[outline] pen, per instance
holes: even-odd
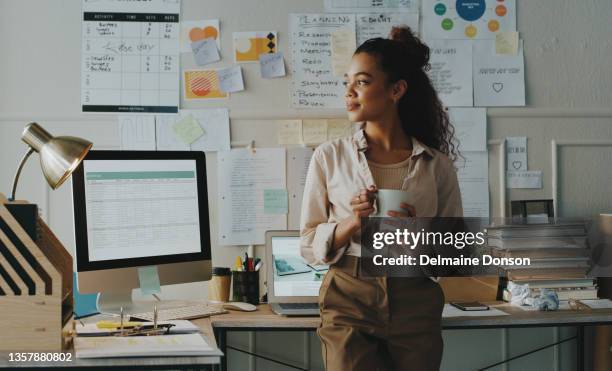
[[[248,271],[248,254],[249,253],[245,252],[245,258],[243,263],[244,265],[244,271]]]
[[[254,262],[253,258],[249,258],[247,264],[247,270],[250,271],[254,271]]]
[[[256,264],[254,269],[256,270],[254,271],[258,271],[263,265],[263,261],[259,260],[257,264]]]
[[[240,256],[237,256],[236,260],[235,261],[235,267],[234,267],[236,271],[242,271],[243,267],[243,263]]]

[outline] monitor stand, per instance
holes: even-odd
[[[132,302],[132,289],[130,289],[108,292],[100,292],[97,299],[97,308],[100,313],[105,314],[120,314],[122,307],[124,315],[148,312],[153,312],[155,305],[159,309],[178,307],[177,303],[170,301],[144,301]]]

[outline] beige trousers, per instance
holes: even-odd
[[[384,370],[439,370],[443,347],[441,332],[441,318],[444,301],[444,295],[439,285],[428,278],[366,277],[359,277],[359,257],[345,256],[338,263],[333,265],[325,277],[320,289],[319,302],[322,322],[317,331],[322,343],[323,359],[327,371],[364,370],[369,371]]]

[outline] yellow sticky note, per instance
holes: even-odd
[[[179,140],[186,144],[190,144],[206,133],[204,131],[201,127],[198,122],[194,119],[192,115],[188,115],[174,124],[172,127],[174,132]]]
[[[496,54],[513,55],[517,55],[518,49],[519,40],[519,36],[518,32],[514,31],[507,32],[497,32],[495,42]]]
[[[284,120],[278,122],[279,127],[278,136],[278,140],[279,144],[300,144],[302,141],[302,120]]]
[[[331,35],[332,63],[332,69],[335,76],[343,76],[347,71],[353,54],[356,48],[356,38],[354,30],[346,29],[342,29],[334,32]]]
[[[319,120],[302,120],[302,138],[304,143],[309,144],[318,144],[323,142],[327,140],[327,120],[317,119]]]
[[[352,124],[348,120],[344,119],[328,119],[327,122],[328,140],[330,140],[349,136],[351,132],[350,129]]]

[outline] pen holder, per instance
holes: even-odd
[[[255,305],[259,304],[259,271],[232,271],[232,277],[233,301],[246,302]]]

